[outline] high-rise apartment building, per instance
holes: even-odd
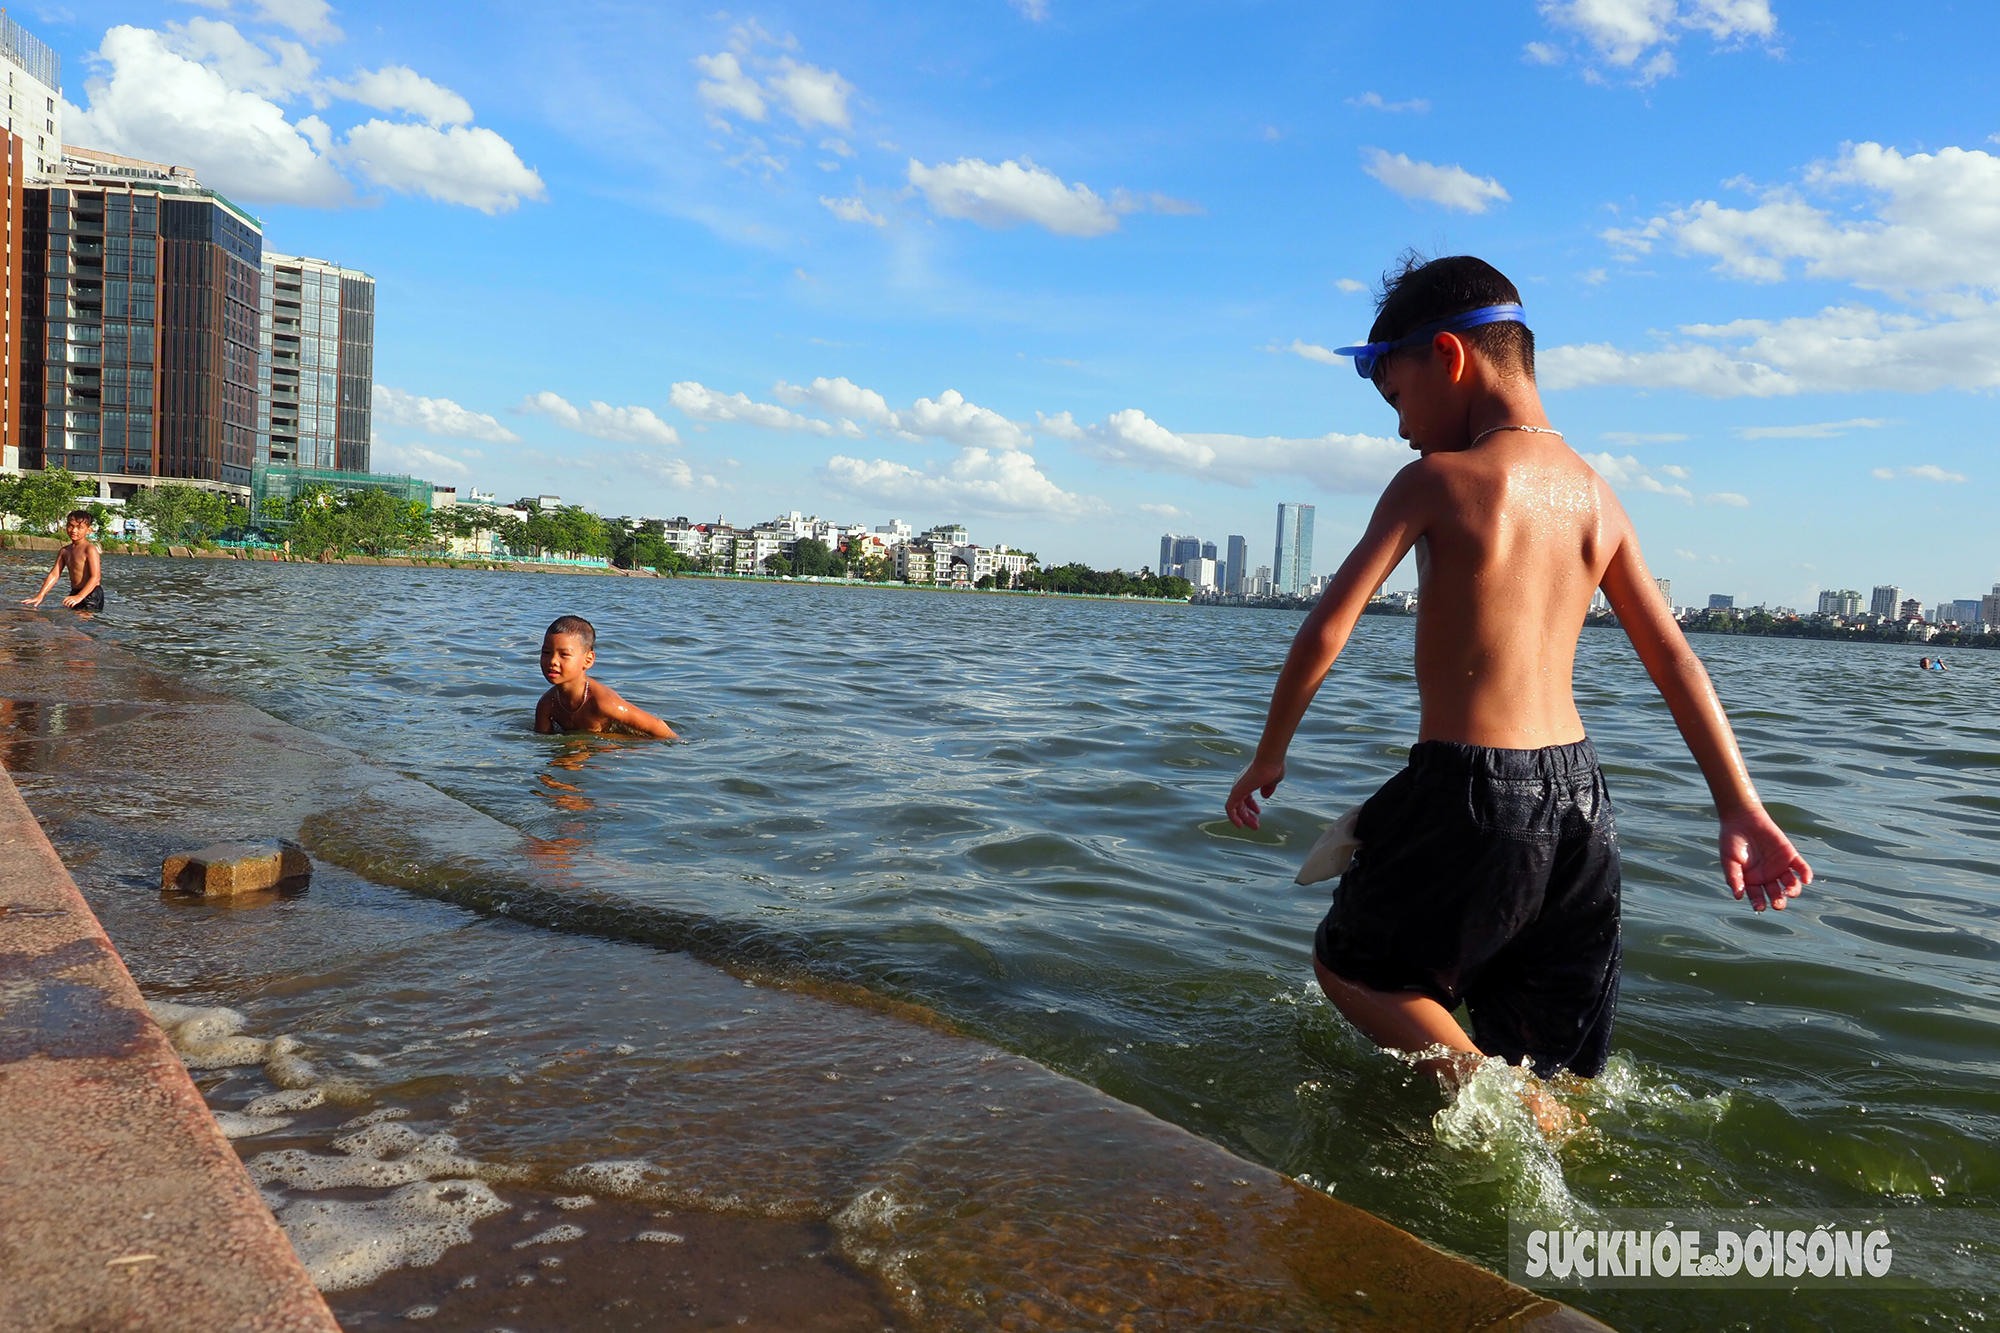
[[[1870,607],[1871,614],[1891,619],[1896,618],[1903,591],[1900,587],[1891,585],[1880,585],[1873,588]]]
[[[1818,613],[1846,618],[1860,614],[1861,597],[1858,591],[1853,590],[1821,591],[1818,596]]]
[[[367,473],[370,463],[374,313],[374,280],[367,274],[320,260],[267,253],[262,257],[260,295],[261,329],[258,357],[256,452],[257,463]]]
[[[19,464],[26,468],[62,467],[112,485],[130,478],[166,477],[249,489],[256,423],[257,298],[262,239],[258,221],[178,168],[75,149],[24,194],[22,332],[16,343],[21,400]]]
[[[1962,626],[1971,627],[1982,623],[1982,611],[1981,598],[1955,599],[1952,604],[1953,619]]]
[[[6,74],[5,130],[23,140],[22,162],[27,175],[38,176],[55,169],[62,155],[62,98],[59,56],[0,10],[0,69]]]
[[[1709,610],[1733,610],[1735,605],[1734,595],[1718,594],[1710,594],[1707,600],[1707,606]]]
[[[1175,534],[1166,533],[1161,536],[1159,563],[1156,570],[1158,576],[1163,578],[1172,574]]]
[[[1229,535],[1226,541],[1226,565],[1224,591],[1237,595],[1243,595],[1246,591],[1246,581],[1248,577],[1248,564],[1247,541],[1242,535]]]
[[[1670,578],[1662,578],[1656,577],[1654,581],[1663,600],[1669,607],[1673,607],[1672,584]]]
[[[1275,593],[1303,596],[1310,587],[1315,505],[1279,503],[1278,508],[1276,538],[1272,577]]]
[[[1184,535],[1176,538],[1173,550],[1174,564],[1181,565],[1202,557],[1202,544],[1197,536]]]

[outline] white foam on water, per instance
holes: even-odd
[[[585,1233],[583,1228],[570,1224],[558,1224],[526,1239],[514,1243],[512,1247],[517,1250],[537,1245],[565,1243],[581,1239]]]
[[[519,1173],[514,1169],[480,1162],[460,1154],[457,1140],[448,1134],[421,1135],[404,1125],[382,1122],[333,1142],[344,1156],[323,1156],[295,1148],[261,1154],[246,1165],[257,1184],[278,1183],[291,1189],[310,1191],[337,1188],[390,1188],[445,1178],[510,1179]]]
[[[266,1094],[254,1099],[243,1108],[243,1113],[252,1116],[266,1116],[289,1112],[299,1112],[316,1108],[326,1101],[326,1091],[322,1088],[309,1088]]]
[[[636,1241],[663,1244],[677,1244],[684,1243],[685,1237],[677,1233],[660,1230],[649,1230],[639,1233],[632,1238]]]
[[[1537,1078],[1529,1068],[1512,1066],[1502,1059],[1486,1056],[1461,1077],[1451,1102],[1432,1117],[1433,1131],[1439,1143],[1490,1162],[1508,1184],[1511,1206],[1553,1220],[1574,1218],[1580,1209],[1566,1182],[1556,1143],[1545,1135],[1532,1107],[1537,1099],[1565,1111],[1571,1110],[1551,1085]]]
[[[643,1159],[631,1159],[590,1163],[565,1171],[556,1181],[561,1186],[637,1201],[669,1201],[675,1192],[665,1177],[670,1172]]]
[[[564,1210],[574,1210],[592,1206],[596,1203],[595,1197],[586,1195],[556,1197],[552,1201],[556,1208]]]
[[[408,1118],[411,1114],[410,1109],[394,1106],[385,1106],[352,1118],[340,1125],[340,1129],[349,1130],[363,1127],[384,1121]]]
[[[472,1240],[471,1223],[507,1211],[507,1207],[485,1182],[468,1178],[410,1183],[377,1200],[299,1199],[289,1202],[278,1214],[279,1221],[316,1286],[323,1291],[342,1291],[364,1286],[395,1268],[430,1266],[451,1247]]]
[[[249,1112],[215,1111],[213,1115],[226,1137],[232,1140],[254,1136],[280,1129],[293,1123],[292,1117],[254,1114]]]
[[[898,1224],[904,1217],[920,1211],[916,1206],[899,1201],[887,1188],[877,1186],[857,1195],[830,1220],[844,1254],[852,1261],[879,1273],[914,1314],[922,1306],[920,1292],[908,1273],[908,1263],[914,1253],[899,1244]]]

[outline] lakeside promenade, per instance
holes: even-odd
[[[486,938],[496,988],[517,972],[524,995],[550,986],[538,941],[559,930],[589,974],[620,979],[618,1009],[681,1024],[690,1057],[715,1023],[740,1010],[746,980],[758,983],[766,1031],[744,1052],[746,1105],[707,1105],[696,1123],[613,1122],[617,1156],[645,1153],[683,1165],[728,1161],[739,1176],[776,1172],[805,1190],[826,1189],[826,1214],[855,1217],[843,1171],[814,1186],[837,1156],[888,1153],[856,1179],[914,1179],[956,1206],[917,1225],[849,1220],[840,1234],[856,1263],[897,1250],[890,1272],[922,1285],[931,1315],[959,1327],[1001,1326],[1003,1313],[1043,1309],[1023,1327],[1085,1327],[1063,1311],[1108,1311],[1104,1326],[1163,1327],[1248,1318],[1257,1327],[1576,1331],[1603,1326],[1087,1086],[879,1003],[797,979],[724,971],[684,954],[618,943],[612,918],[576,910],[594,882],[630,872],[586,855],[551,863],[549,849],[444,795],[232,700],[163,674],[51,617],[21,615],[6,633],[10,669],[0,751],[60,843],[87,864],[95,898],[138,974],[248,976],[247,990],[192,994],[183,978],[172,997],[238,1003],[266,972],[290,994],[325,967],[324,951],[352,913],[390,911],[416,935]],[[162,849],[265,833],[298,836],[322,867],[307,898],[247,908],[177,907],[140,888]],[[77,1102],[29,1108],[7,1097],[19,1074],[57,1061],[39,1037],[0,1068],[0,1119],[13,1143],[37,1143],[42,1118],[75,1114]],[[132,995],[122,1009],[151,1045],[153,1064],[127,1054],[101,1078],[142,1092],[162,1080],[187,1082]],[[860,1078],[828,1084],[821,1073],[832,1050],[909,1070],[891,1099]],[[188,1323],[104,1321],[104,1327],[326,1328],[328,1323],[259,1324],[193,1307]],[[617,1239],[598,1228],[573,1251],[574,1300],[589,1294],[591,1244],[613,1258]],[[59,1300],[65,1272],[27,1267],[0,1251],[0,1281],[54,1283],[43,1294]],[[316,1012],[383,998],[321,977]],[[164,1240],[190,1270],[213,1257],[181,1228]],[[34,862],[17,840],[4,846],[6,862],[47,878],[52,852]],[[306,1133],[329,1141],[359,1107],[348,1103]],[[215,1159],[212,1121],[204,1157],[186,1145],[160,1154],[167,1163]],[[800,1156],[796,1133],[823,1124],[836,1137]],[[256,1199],[240,1170],[221,1190]],[[699,1209],[682,1207],[675,1225],[699,1225]],[[782,1239],[786,1223],[743,1220]],[[587,1127],[603,1115],[580,1105],[574,1116]],[[159,796],[200,789],[200,803]],[[535,1182],[500,1188],[532,1198]],[[666,924],[623,920],[627,932]]]

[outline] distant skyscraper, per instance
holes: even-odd
[[[1173,553],[1173,564],[1184,565],[1191,561],[1202,558],[1202,544],[1197,536],[1185,535],[1176,538]]]
[[[1879,585],[1873,588],[1870,607],[1871,614],[1893,619],[1897,614],[1899,605],[1902,600],[1902,588],[1891,585]]]
[[[372,367],[375,283],[371,276],[323,261],[266,252],[262,259],[261,289],[262,326],[258,370],[257,462],[359,472],[369,471],[372,415]]]
[[[1202,542],[1201,547],[1200,558],[1212,560],[1218,560],[1222,558],[1215,543],[1211,542]]]
[[[1276,593],[1302,596],[1310,586],[1315,505],[1281,503],[1278,507],[1276,538],[1272,579]]]
[[[1673,604],[1672,587],[1670,578],[1655,578],[1656,585],[1663,599],[1670,608]]]
[[[1159,564],[1156,573],[1161,577],[1167,577],[1173,573],[1175,534],[1166,533],[1161,536]]]
[[[1957,599],[1952,603],[1954,618],[1960,625],[1969,627],[1981,623],[1981,598]]]
[[[1981,597],[1979,623],[1989,631],[2000,627],[2000,583],[1995,583],[1992,593]]]
[[[1245,582],[1248,571],[1247,540],[1241,535],[1230,535],[1226,542],[1226,577],[1224,588],[1226,592],[1240,595],[1245,592]]]
[[[1711,594],[1708,598],[1708,610],[1728,610],[1733,609],[1735,604],[1733,595],[1717,594]]]

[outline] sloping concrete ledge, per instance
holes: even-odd
[[[129,973],[10,778],[0,771],[0,1332],[87,1331],[337,1333],[337,1325],[159,1027],[153,1022]]]

